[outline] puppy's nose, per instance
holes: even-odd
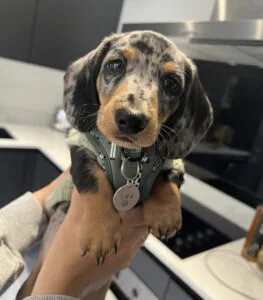
[[[115,117],[115,121],[120,131],[127,134],[134,134],[138,133],[144,129],[147,125],[148,121],[147,117],[143,114],[134,114],[128,110],[124,109],[120,109],[116,111]]]

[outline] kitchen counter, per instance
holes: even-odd
[[[230,285],[242,290],[256,299],[262,299],[262,284],[256,271],[254,265],[247,265],[245,261],[239,255],[245,239],[238,240],[217,248],[185,259],[181,259],[170,250],[161,242],[153,236],[151,234],[145,243],[145,247],[159,260],[187,284],[204,299],[221,299],[242,300],[247,298],[234,292],[220,283],[210,272],[207,265],[209,257],[211,266],[213,270],[223,272],[223,277]],[[66,169],[70,164],[70,155],[65,140],[65,134],[45,127],[19,125],[4,123],[0,123],[0,127],[4,128],[12,135],[14,139],[0,139],[0,148],[11,148],[38,149],[61,170]],[[244,231],[248,230],[254,216],[255,210],[248,206],[187,174],[185,182],[181,192],[193,200],[201,206],[208,209],[217,215],[227,220]],[[232,269],[231,262],[235,267],[238,259],[238,268],[234,267]],[[250,272],[244,272],[244,268],[249,268]]]

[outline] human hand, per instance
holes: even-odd
[[[117,253],[107,257],[106,261],[103,265],[98,267],[93,255],[87,253],[85,257],[81,257],[81,250],[79,246],[79,235],[83,210],[84,200],[80,194],[74,189],[72,195],[71,205],[63,223],[58,231],[37,279],[33,291],[32,295],[60,294],[78,297],[83,293],[86,287],[111,276],[111,275],[128,266],[130,262],[137,252],[148,235],[147,227],[144,223],[142,207],[138,207],[122,214],[122,238]],[[110,201],[110,199],[105,199],[105,201]]]
[[[38,190],[33,193],[34,197],[38,202],[41,206],[43,208],[45,207],[45,203],[47,199],[60,185],[69,175],[69,168],[68,168],[50,183],[46,186]]]

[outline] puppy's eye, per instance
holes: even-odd
[[[122,73],[124,71],[125,67],[124,62],[121,60],[111,60],[113,61],[109,61],[107,65],[107,68],[110,73],[115,75],[118,74]]]
[[[163,86],[165,90],[168,94],[174,95],[178,94],[181,90],[181,86],[179,81],[180,80],[171,75],[168,75],[163,78]]]

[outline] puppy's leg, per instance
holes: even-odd
[[[151,194],[149,198],[145,201],[144,206],[144,213],[145,221],[149,228],[155,236],[164,239],[171,237],[181,228],[182,220],[181,214],[180,195],[179,189],[183,181],[183,173],[181,170],[171,169],[172,170],[162,171],[158,177],[155,183]]]
[[[97,263],[98,265],[103,263],[106,256],[116,251],[119,243],[120,237],[121,218],[117,211],[114,208],[112,204],[113,191],[104,171],[98,163],[95,155],[90,151],[85,148],[76,146],[71,146],[71,154],[72,162],[71,173],[73,181],[84,202],[84,208],[81,228],[80,233],[80,240],[81,254],[84,256],[87,252],[95,254]]]

